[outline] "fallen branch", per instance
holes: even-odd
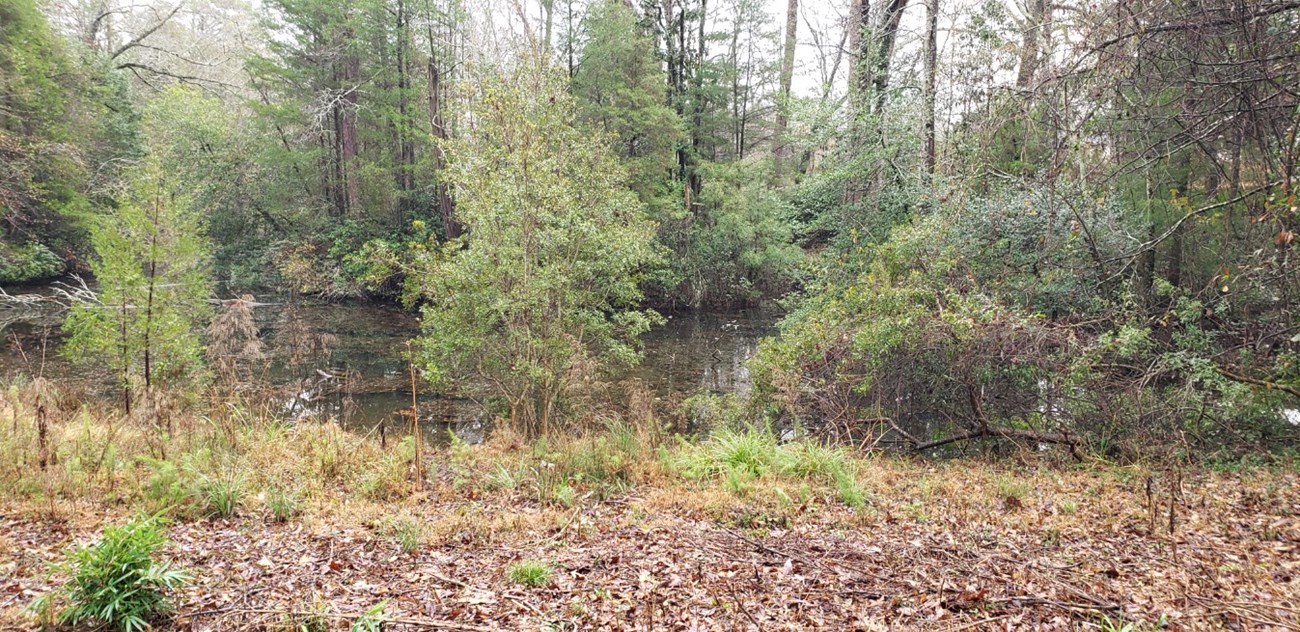
[[[245,608],[234,608],[230,609],[221,609],[181,615],[181,619],[191,619],[214,614],[225,614],[229,613],[275,615],[304,618],[319,617],[348,621],[354,621],[369,615],[362,613],[337,613],[305,611]],[[379,615],[378,619],[385,623],[432,630],[448,630],[462,632],[491,632],[491,628],[449,621],[409,617],[398,617]]]
[[[1252,378],[1248,376],[1233,373],[1222,368],[1216,367],[1216,371],[1221,375],[1231,380],[1247,384],[1263,387],[1268,390],[1278,390],[1300,398],[1300,387]]]
[[[920,452],[950,444],[985,437],[1017,438],[1050,443],[1061,444],[1069,446],[1073,454],[1076,450],[1078,443],[1076,439],[1065,434],[1038,432],[1038,431],[993,427],[988,427],[981,429],[928,442],[914,445],[914,450]]]

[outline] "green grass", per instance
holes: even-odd
[[[552,571],[547,564],[534,560],[523,560],[507,568],[507,577],[513,582],[527,588],[536,588],[549,584],[552,576]]]
[[[390,519],[384,529],[390,538],[396,542],[403,553],[410,553],[415,551],[423,545],[426,539],[426,532],[425,525],[418,519],[407,516]]]
[[[209,477],[204,476],[199,479],[196,492],[204,508],[204,514],[210,517],[226,518],[234,515],[238,509],[245,493],[244,482],[235,476]]]
[[[266,491],[266,504],[271,513],[272,519],[276,522],[285,522],[301,514],[301,506],[298,492],[281,487],[273,487]]]
[[[699,443],[682,442],[679,446],[675,469],[688,479],[718,479],[726,490],[738,496],[749,495],[760,480],[787,480],[808,482],[828,486],[844,505],[856,508],[866,507],[870,498],[857,479],[855,459],[845,450],[837,447],[829,447],[810,440],[801,440],[782,443],[770,428],[751,427],[742,429],[722,429]]]
[[[775,434],[765,428],[750,427],[740,430],[727,428],[720,430],[699,444],[683,444],[679,464],[681,471],[689,478],[705,478],[737,472],[742,472],[757,477],[780,468],[783,458],[782,449]]]
[[[1029,488],[1027,484],[1022,481],[1004,477],[1000,477],[997,481],[997,489],[999,498],[1004,499],[1014,499],[1022,502],[1029,492]]]

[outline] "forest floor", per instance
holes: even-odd
[[[445,467],[435,473],[428,492],[379,502],[337,497],[285,522],[275,522],[251,499],[231,518],[178,518],[170,524],[166,556],[194,576],[174,597],[177,612],[167,626],[187,630],[342,629],[381,603],[387,630],[776,630],[1173,629],[1300,630],[1300,479],[1293,464],[1228,471],[986,462],[978,459],[939,462],[886,457],[865,459],[859,471],[869,501],[857,508],[825,500],[797,484],[768,483],[741,488],[705,481],[667,479],[637,485],[605,498],[581,497],[568,504],[540,502],[519,491],[467,488]],[[93,500],[52,502],[0,496],[0,629],[34,627],[27,604],[63,579],[49,568],[74,545],[92,542],[103,525],[129,518],[132,508]],[[509,568],[523,560],[537,560],[551,570],[547,584],[529,588],[511,579]]]

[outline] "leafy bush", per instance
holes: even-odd
[[[15,247],[0,242],[0,283],[28,283],[57,276],[64,271],[64,263],[59,257],[43,244],[33,243]]]
[[[184,583],[189,577],[182,571],[171,568],[170,563],[155,561],[154,556],[166,543],[163,524],[158,517],[136,519],[124,525],[108,527],[98,544],[78,549],[72,553],[65,567],[72,579],[62,589],[43,598],[36,607],[44,609],[64,600],[68,604],[57,615],[61,623],[77,626],[97,624],[128,632],[145,629],[170,610],[164,591]]]
[[[447,143],[448,170],[467,237],[444,245],[417,274],[424,303],[420,361],[437,387],[480,388],[503,411],[514,429],[533,437],[554,429],[574,401],[573,393],[602,368],[639,361],[639,337],[662,318],[640,307],[642,276],[660,259],[644,207],[626,187],[626,174],[601,139],[586,133],[575,121],[575,107],[564,77],[531,58],[485,76],[469,106],[477,123],[464,138]]]

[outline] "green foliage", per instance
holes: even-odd
[[[513,582],[527,588],[536,588],[544,586],[550,583],[552,574],[551,568],[543,562],[532,560],[523,560],[510,566],[507,570],[507,576]]]
[[[299,515],[302,511],[300,498],[297,492],[277,485],[266,491],[266,503],[275,522],[285,522]]]
[[[126,390],[141,382],[145,386],[189,384],[203,375],[200,329],[210,311],[206,301],[210,293],[206,259],[207,246],[198,217],[161,164],[150,159],[136,171],[118,209],[98,220],[91,231],[96,258],[91,264],[101,288],[96,302],[76,304],[62,327],[70,336],[64,351],[76,362],[110,367]]]
[[[349,628],[349,632],[383,632],[385,619],[384,611],[388,601],[384,601],[370,608],[361,616],[354,620]]]
[[[32,243],[14,247],[0,242],[0,283],[26,283],[52,278],[64,272],[65,264],[61,259],[42,244]]]
[[[780,295],[795,285],[797,270],[803,258],[802,250],[794,244],[790,208],[765,182],[765,163],[749,162],[704,165],[699,169],[705,183],[698,199],[700,210],[691,220],[684,235],[667,237],[670,243],[679,238],[685,240],[684,253],[673,259],[666,282],[677,284],[672,293],[693,307],[758,303],[763,297]]]
[[[867,495],[858,482],[852,458],[842,448],[828,447],[808,439],[783,442],[768,428],[751,426],[738,429],[727,428],[714,432],[698,444],[683,443],[679,452],[677,466],[685,477],[701,479],[720,479],[725,489],[739,495],[747,494],[755,481],[762,479],[786,479],[819,483],[833,487],[841,502],[853,508],[862,508],[867,502]]]
[[[675,167],[677,144],[684,142],[685,129],[679,115],[663,100],[665,77],[655,49],[655,40],[645,30],[632,6],[618,0],[597,0],[588,9],[581,26],[585,39],[581,52],[582,57],[572,78],[571,87],[584,121],[612,136],[615,149],[629,175],[628,185],[646,205],[651,217],[663,223],[679,212],[681,205],[675,191],[665,185],[665,175]]]
[[[204,506],[204,513],[210,517],[225,518],[232,516],[238,509],[245,493],[245,483],[237,477],[227,476],[213,477],[201,476],[197,483],[197,491]]]
[[[184,572],[171,568],[170,563],[157,561],[154,556],[166,543],[163,523],[157,518],[140,518],[119,526],[109,526],[98,543],[78,549],[71,554],[65,565],[71,580],[57,592],[42,598],[46,604],[68,603],[58,614],[59,622],[76,626],[98,624],[127,632],[142,631],[171,609],[163,591],[176,587],[189,579]]]
[[[421,360],[427,375],[438,388],[469,388],[469,379],[490,384],[489,396],[509,410],[510,423],[526,433],[543,433],[564,410],[566,395],[593,371],[610,364],[630,364],[639,358],[637,338],[660,319],[654,312],[638,309],[640,277],[658,259],[651,243],[654,227],[645,217],[642,206],[624,185],[624,172],[606,150],[600,138],[578,128],[562,76],[531,58],[487,74],[471,107],[476,126],[464,139],[448,142],[449,172],[468,237],[431,256],[418,281],[425,298]]]

